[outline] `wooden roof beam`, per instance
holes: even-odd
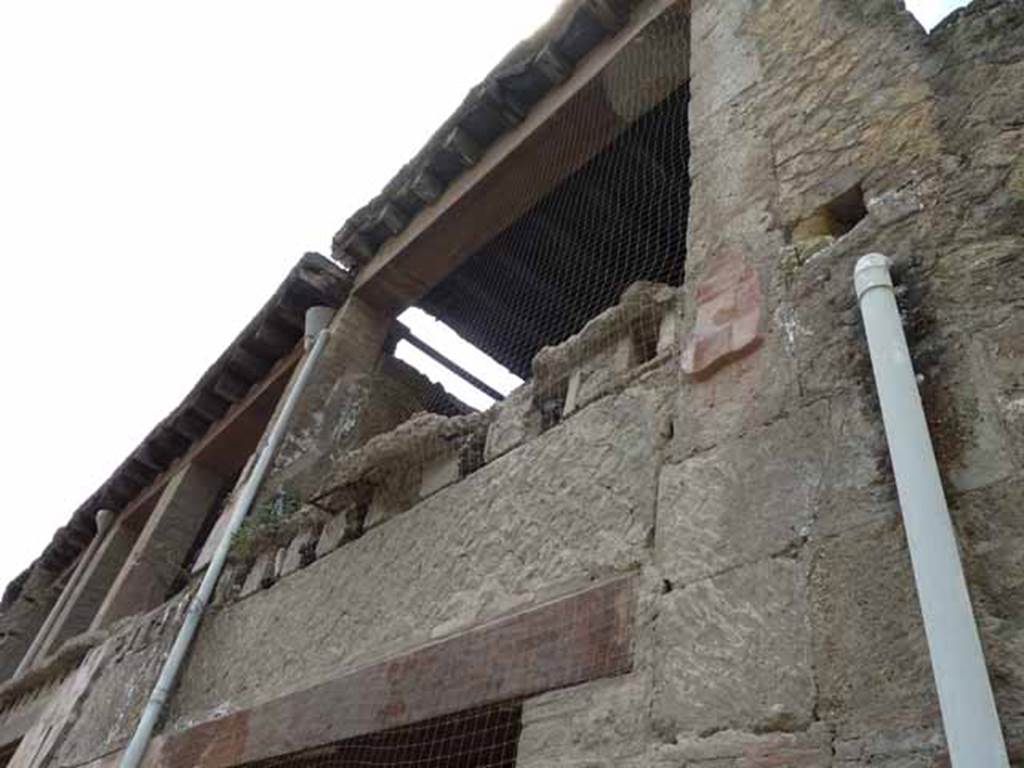
[[[551,189],[595,155],[626,128],[628,123],[611,108],[597,79],[604,67],[646,28],[680,0],[650,0],[619,33],[598,45],[576,68],[565,82],[537,103],[521,124],[498,139],[482,156],[477,164],[457,178],[434,204],[421,211],[402,232],[387,241],[356,277],[353,293],[382,310],[397,313],[413,304],[464,260],[509,225]],[[571,148],[560,145],[558,139],[567,135],[574,137]]]

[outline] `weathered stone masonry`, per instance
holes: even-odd
[[[1024,5],[1018,0],[979,0],[926,35],[896,0],[691,0],[658,12],[686,14],[688,43],[690,191],[684,286],[639,284],[575,335],[538,353],[531,381],[485,414],[420,413],[437,395],[390,356],[387,339],[394,313],[355,280],[335,319],[330,347],[263,495],[286,486],[303,504],[302,523],[231,566],[199,634],[148,762],[152,765],[236,765],[495,700],[495,670],[511,669],[504,692],[523,703],[517,765],[546,766],[927,766],[944,764],[944,744],[927,652],[852,283],[852,265],[864,252],[881,251],[896,259],[903,311],[1013,764],[1024,762],[1024,195]],[[115,765],[177,627],[187,591],[143,615],[127,616],[0,688],[0,747],[23,740],[10,765]],[[46,617],[23,600],[0,615],[0,631],[32,632]],[[558,645],[550,621],[579,605],[572,644]],[[36,569],[23,594],[45,593],[57,575]],[[342,693],[355,687],[364,703],[400,690],[377,708],[361,708]],[[543,654],[528,656],[508,637],[534,638]],[[385,688],[388,673],[409,685]],[[325,715],[328,700],[348,714]]]

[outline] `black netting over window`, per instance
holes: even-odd
[[[415,766],[419,768],[514,768],[516,761],[517,748],[521,727],[521,705],[517,703],[504,703],[476,709],[346,740],[327,747],[261,762],[249,764],[246,768],[359,768]]]
[[[640,280],[680,285],[683,279],[689,191],[687,114],[689,89],[684,84],[634,120],[605,148],[557,186],[514,223],[468,259],[425,297],[419,306],[457,330],[462,336],[521,377],[529,377],[532,357],[543,346],[561,342],[618,299],[627,287]],[[589,117],[583,112],[576,118],[584,122]]]

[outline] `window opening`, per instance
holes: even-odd
[[[520,218],[473,255],[428,293],[419,307],[452,327],[458,334],[521,378],[530,378],[532,357],[543,347],[563,341],[604,310],[617,303],[625,288],[642,280],[679,285],[683,279],[689,193],[687,112],[689,91],[684,84],[629,125],[612,143],[552,190]]]
[[[411,365],[434,382],[438,383],[463,402],[478,410],[485,410],[522,384],[523,380],[466,340],[445,324],[420,309],[411,308],[403,313],[396,324],[396,341],[395,356]]]
[[[802,259],[806,259],[823,248],[828,246],[851,231],[861,221],[868,215],[862,188],[857,184],[811,212],[787,228],[789,241],[797,247]]]

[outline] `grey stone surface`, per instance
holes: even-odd
[[[711,0],[697,0],[691,4],[691,35],[700,43],[695,49],[698,55],[692,57],[691,109],[695,123],[722,109],[746,90],[761,80],[763,76],[755,42],[749,34],[743,34],[744,14],[750,4],[739,2],[715,2]]]
[[[664,465],[660,474],[656,558],[666,577],[682,585],[784,551],[811,537],[858,525],[891,511],[882,499],[891,494],[891,478],[885,470],[885,446],[880,421],[872,423],[864,405],[851,397],[844,396],[818,402],[740,437],[678,463]]]
[[[938,713],[927,649],[904,534],[895,512],[888,520],[859,527],[810,546],[810,621],[814,630],[814,663],[817,685],[817,712],[821,718],[840,722],[840,732],[858,735],[869,729],[935,725]]]
[[[559,765],[616,766],[644,755],[653,741],[649,720],[649,704],[652,688],[649,674],[635,673],[622,677],[598,681],[559,691],[552,692],[524,702],[517,765],[523,768],[542,768]]]
[[[995,688],[996,700],[1007,728],[1024,738],[1024,721],[1011,714],[1024,711],[1024,514],[1024,474],[1011,480],[968,493],[954,495],[950,499],[950,507],[958,533],[971,597]]]
[[[998,483],[1024,471],[1024,461],[1019,402],[1024,402],[1020,381],[1020,372],[1024,366],[1024,317],[1010,318],[975,338],[958,340],[946,353],[948,359],[939,366],[922,361],[920,373],[924,378],[922,393],[930,415],[929,422],[941,467],[953,488],[958,491],[970,491]]]
[[[262,553],[258,556],[249,571],[238,594],[240,599],[248,597],[269,585],[275,579],[275,563],[277,556],[277,550],[273,550]]]
[[[655,661],[658,687],[653,701],[658,730],[671,734],[698,734],[723,728],[751,731],[791,730],[808,727],[814,715],[815,696],[805,563],[789,558],[775,558],[736,568],[725,573],[672,591],[664,596],[662,609],[656,621],[657,654]]]
[[[47,616],[59,597],[59,591],[52,587],[59,575],[48,569],[41,567],[35,567],[29,572],[18,596],[0,615],[0,683],[11,677]]]
[[[912,768],[941,765],[946,751],[946,746],[940,726],[930,727],[877,728],[867,735],[850,738],[839,736],[834,743],[835,765],[841,768],[868,765],[880,765],[889,768]]]
[[[237,583],[241,566],[239,564],[229,563],[225,566],[215,588],[212,605],[218,606],[230,601],[236,596],[239,590],[239,586]]]
[[[528,383],[515,390],[501,403],[494,407],[495,417],[488,430],[485,446],[484,458],[486,462],[490,462],[539,434],[541,430],[540,414],[533,404],[533,385]]]
[[[580,407],[580,397],[581,387],[583,380],[583,371],[576,369],[569,377],[567,382],[565,399],[562,410],[562,418],[570,415]]]
[[[395,466],[388,472],[387,479],[373,488],[367,508],[364,524],[366,530],[382,524],[413,507],[420,499],[423,468],[418,462],[411,460]]]
[[[567,395],[565,409],[567,414],[579,409],[610,391],[639,360],[634,340],[629,333],[629,327],[622,328],[624,334],[608,346],[582,361],[570,380],[569,394]],[[573,379],[577,381],[573,394]],[[572,401],[570,409],[570,396]]]
[[[815,723],[805,730],[794,732],[751,733],[746,731],[724,730],[708,736],[682,737],[675,744],[661,746],[652,750],[652,765],[667,768],[671,766],[689,766],[708,768],[753,768],[757,766],[776,766],[788,768],[832,768],[833,762],[831,735],[825,724]]]
[[[227,701],[235,708],[292,689],[429,639],[436,627],[461,628],[530,601],[565,581],[624,571],[644,562],[654,520],[656,415],[659,394],[643,390],[632,390],[596,403],[535,440],[493,462],[406,512],[274,586],[209,617],[200,633],[174,705],[174,721],[198,719]],[[239,654],[239,638],[247,638],[244,652]]]
[[[92,652],[103,655],[105,661],[94,675],[78,710],[79,714],[63,736],[52,763],[56,766],[78,765],[92,758],[118,750],[126,744],[137,724],[138,717],[155,683],[165,656],[179,628],[187,603],[183,596],[148,613],[124,620],[105,643]]]
[[[357,519],[359,514],[358,510],[350,509],[334,515],[325,525],[317,542],[315,553],[317,559],[321,558],[332,552],[344,543],[349,541],[357,535],[360,524]]]
[[[279,547],[274,554],[272,572],[273,576],[272,577],[275,581],[282,576],[285,562],[287,555],[287,548],[283,547]]]
[[[679,331],[681,323],[681,315],[674,309],[670,309],[661,320],[658,330],[656,349],[656,353],[659,355],[667,353],[677,349],[679,342]]]
[[[280,572],[280,576],[287,576],[303,567],[305,554],[310,548],[315,548],[319,536],[314,530],[307,530],[296,536],[289,545]]]
[[[422,471],[419,493],[420,498],[425,498],[458,481],[460,473],[460,459],[457,451],[445,451],[425,462]]]

